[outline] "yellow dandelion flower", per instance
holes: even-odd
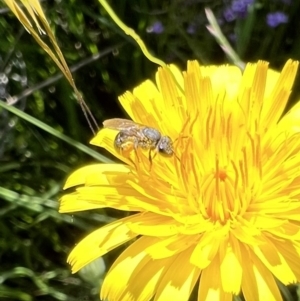
[[[261,61],[254,64],[248,64],[242,73],[236,66],[201,66],[195,61],[188,62],[187,71],[182,72],[174,66],[159,68],[156,77],[156,84],[148,80],[120,97],[120,102],[133,121],[156,129],[173,140],[174,155],[168,157],[157,153],[150,168],[148,151],[138,148],[126,156],[114,149],[114,140],[118,131],[106,128],[101,130],[91,143],[106,148],[126,164],[97,164],[84,167],[74,172],[67,181],[65,188],[76,187],[76,191],[62,197],[60,212],[70,212],[107,207],[134,212],[129,216],[111,223],[91,233],[76,246],[68,258],[74,272],[113,249],[129,241],[133,242],[116,260],[106,275],[101,290],[101,299],[112,301],[167,301],[187,301],[195,287],[198,292],[198,300],[232,300],[232,296],[242,293],[247,301],[272,300],[282,300],[276,281],[280,281],[285,285],[298,282],[300,278],[300,116],[300,103],[296,104],[288,113],[282,116],[297,72],[298,63],[289,60],[280,73],[268,69],[268,63]]]

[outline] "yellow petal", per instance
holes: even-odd
[[[167,300],[180,301],[189,300],[190,295],[200,274],[200,270],[190,263],[188,259],[190,256],[193,248],[189,248],[173,258],[172,262],[168,268],[164,273],[160,279],[156,292],[155,301],[169,301]]]
[[[296,61],[289,60],[285,65],[276,82],[274,77],[278,77],[271,71],[268,75],[270,74],[270,80],[266,86],[269,87],[273,85],[274,89],[273,87],[271,94],[265,99],[262,112],[262,117],[263,121],[262,121],[265,126],[270,128],[276,124],[281,116],[286,106],[290,92],[294,82],[298,67],[299,63]]]
[[[292,241],[288,241],[280,239],[272,238],[270,238],[270,240],[276,247],[278,253],[281,254],[285,261],[291,269],[294,275],[296,276],[297,282],[300,282],[300,267],[298,263],[299,261],[300,252],[300,248],[299,244]]]
[[[195,244],[197,237],[195,236],[177,235],[173,235],[173,236],[166,238],[160,240],[153,244],[144,250],[154,259],[160,259],[170,257],[183,251]]]
[[[152,259],[144,252],[144,248],[151,245],[157,238],[144,238],[142,237],[136,241],[131,245],[119,256],[110,269],[102,285],[100,296],[102,300],[108,299],[109,300],[123,300],[124,296],[132,296],[133,300],[140,300],[143,301],[150,300],[146,298],[154,295],[154,289],[157,281],[164,268],[166,268],[165,262],[158,263],[156,267],[155,262],[152,269],[153,269],[153,274],[145,273],[144,268]],[[148,283],[147,288],[145,287],[145,283]],[[139,278],[139,272],[141,272],[141,276]],[[139,299],[139,295],[144,296]]]
[[[273,274],[278,279],[283,283],[286,284],[296,283],[297,280],[291,268],[287,263],[282,255],[278,251],[275,245],[273,245],[271,241],[266,239],[266,244],[259,246],[254,248],[254,251],[257,256],[263,263]]]
[[[273,276],[270,272],[259,260],[255,260],[254,263],[253,267],[254,273],[257,283],[259,296],[257,300],[258,301],[270,300],[271,301],[282,301],[282,298],[276,282]]]
[[[240,260],[241,259],[237,257],[237,255],[232,248],[230,244],[229,243],[226,247],[226,244],[224,244],[225,253],[223,258],[221,260],[220,270],[220,274],[222,285],[224,291],[227,292],[237,295],[240,292],[242,279],[242,275],[243,269]]]
[[[123,177],[130,177],[131,170],[128,166],[119,164],[95,164],[93,165],[89,165],[81,168],[72,173],[68,178],[64,187],[64,189],[80,185],[104,185],[117,184],[117,183],[121,184],[121,180],[120,176]]]
[[[246,249],[244,245],[240,245],[242,257],[248,259],[243,261],[243,269],[242,290],[246,301],[247,300],[252,300],[263,301],[267,300],[274,301],[282,301],[282,299],[277,285],[271,272],[267,269],[250,249]]]
[[[60,200],[59,212],[62,213],[67,213],[81,211],[94,209],[98,209],[106,207],[104,204],[97,203],[93,202],[86,202],[88,201],[79,197],[81,196],[77,193],[71,193],[73,194],[64,195]]]
[[[72,265],[72,272],[74,273],[89,263],[113,249],[136,237],[136,234],[132,233],[126,225],[126,222],[131,219],[129,217],[111,223],[93,232],[83,239],[72,251],[69,256],[67,261]]]
[[[203,270],[201,275],[198,292],[198,301],[232,301],[232,294],[225,292],[222,288],[221,280],[220,275],[220,262],[218,257],[216,257],[209,266]]]
[[[160,129],[160,125],[159,121],[162,121],[162,110],[161,106],[162,98],[156,87],[152,81],[147,80],[133,90],[133,93],[128,91],[118,98],[122,106],[134,122]]]
[[[171,69],[167,68],[160,68],[157,73],[156,78],[158,88],[162,96],[164,103],[164,122],[169,125],[168,128],[168,135],[173,136],[177,133],[179,134],[181,130],[184,123],[184,118],[186,117],[185,98],[180,84],[176,81],[176,75],[171,72],[170,73]],[[181,77],[177,80],[182,81],[182,74]]]
[[[167,217],[149,212],[146,212],[142,215],[137,215],[131,219],[131,223],[128,223],[128,227],[134,232],[141,234],[139,235],[156,236],[156,237],[163,236],[169,236],[177,234],[180,232],[180,228],[182,228],[182,225],[174,220],[173,218]]]
[[[203,235],[199,237],[199,240],[195,247],[190,259],[193,264],[201,269],[204,269],[208,267],[212,262],[217,254],[219,250],[220,245],[220,241],[214,238],[216,238],[215,234],[220,237],[217,233],[217,231],[213,231],[215,232],[208,232]]]

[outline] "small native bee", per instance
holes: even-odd
[[[117,150],[123,152],[129,152],[134,149],[135,150],[140,147],[145,150],[149,150],[149,158],[150,164],[157,153],[167,156],[172,156],[174,152],[173,149],[173,142],[169,136],[163,136],[157,129],[136,123],[130,120],[117,118],[104,120],[103,125],[106,128],[117,130],[119,131],[115,138],[114,145]],[[151,150],[155,151],[155,155],[151,158]]]

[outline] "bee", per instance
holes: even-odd
[[[157,129],[133,122],[131,120],[116,118],[104,120],[103,124],[104,128],[107,128],[120,131],[115,138],[114,142],[114,146],[118,151],[123,152],[129,152],[134,149],[135,151],[139,148],[146,150],[149,150],[149,160],[152,165],[152,160],[157,153],[167,156],[171,156],[174,154],[173,147],[173,142],[169,136],[163,136]],[[155,151],[153,158],[151,155],[151,151]]]

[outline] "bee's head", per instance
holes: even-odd
[[[162,136],[160,140],[157,145],[157,149],[160,154],[168,156],[172,156],[174,152],[173,151],[173,143],[170,137],[168,136]]]

